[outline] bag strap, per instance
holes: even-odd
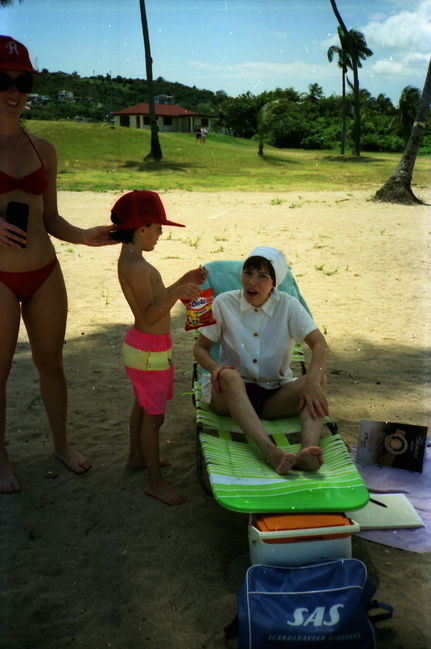
[[[381,602],[376,600],[372,600],[369,604],[367,609],[368,613],[368,617],[373,625],[379,622],[392,618],[393,612],[393,606],[387,603]],[[375,609],[381,609],[387,612],[382,613],[371,613],[369,612]]]

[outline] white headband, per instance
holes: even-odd
[[[259,246],[254,249],[248,254],[247,259],[254,256],[260,256],[270,261],[274,269],[277,288],[282,283],[289,269],[289,268],[284,255],[281,251],[274,248],[263,246]]]

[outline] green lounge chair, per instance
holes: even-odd
[[[220,504],[228,509],[244,513],[293,513],[353,511],[363,507],[369,501],[368,491],[347,450],[333,422],[326,418],[325,422],[332,434],[322,438],[320,444],[323,450],[324,464],[318,472],[305,472],[294,470],[283,476],[278,475],[264,460],[256,445],[246,436],[232,419],[215,413],[201,401],[200,377],[205,370],[195,363],[193,375],[193,399],[196,409],[197,431],[197,468],[199,482],[204,490],[215,497]],[[214,295],[241,287],[242,261],[215,261],[204,265],[208,270],[208,277],[202,288],[213,288]],[[299,416],[275,420],[263,420],[264,428],[277,445],[288,451],[297,452],[300,446],[300,425]],[[300,292],[294,277],[290,271],[279,288],[294,296],[310,311]],[[293,358],[299,362],[304,373],[305,366],[302,348],[297,344]],[[218,357],[218,345],[213,345],[211,352],[214,358]]]

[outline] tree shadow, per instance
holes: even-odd
[[[28,343],[18,343],[8,387],[8,428],[9,450],[24,489],[21,495],[3,498],[1,511],[3,595],[2,610],[3,640],[8,649],[30,646],[51,649],[85,643],[97,627],[97,646],[121,645],[131,626],[137,629],[145,616],[155,626],[165,580],[160,578],[160,565],[166,575],[176,575],[169,580],[170,600],[181,602],[179,609],[170,611],[172,626],[187,626],[187,632],[203,647],[218,620],[205,620],[206,632],[201,617],[195,621],[183,617],[189,608],[193,615],[196,597],[209,602],[238,590],[244,574],[243,567],[236,571],[227,587],[220,575],[227,575],[235,559],[247,553],[247,518],[223,509],[202,493],[195,475],[195,416],[191,396],[193,333],[184,331],[185,313],[179,310],[171,318],[176,375],[174,400],[169,404],[161,438],[162,453],[167,451],[174,464],[166,470],[168,479],[192,498],[184,507],[167,508],[142,493],[143,473],[124,469],[128,443],[128,418],[133,396],[121,359],[122,339],[129,324],[100,324],[75,337],[67,336],[63,359],[69,388],[69,429],[73,443],[93,460],[93,469],[85,476],[74,476],[52,458],[51,440]],[[356,426],[358,410],[351,410],[351,404],[356,402],[368,418],[370,398],[377,398],[381,412],[420,424],[425,405],[417,395],[427,381],[426,348],[388,342],[377,344],[360,337],[333,342],[328,369],[335,413]],[[189,545],[178,541],[184,530],[197,531]],[[409,554],[409,571],[424,561],[422,556]],[[151,646],[160,647],[170,631],[155,628],[162,639]],[[385,556],[399,558],[401,551],[385,549]],[[163,646],[180,647],[181,639],[177,641]],[[188,570],[178,572],[179,561]],[[372,558],[377,550],[370,544]]]
[[[260,158],[262,160],[268,163],[272,166],[300,165],[301,163],[300,161],[292,158],[281,158],[273,154],[268,154],[264,153]]]
[[[3,498],[0,512],[2,591],[2,640],[9,649],[21,649],[28,646],[55,649],[73,644],[88,644],[87,630],[99,629],[96,646],[123,646],[122,635],[127,638],[129,623],[138,628],[142,623],[142,610],[152,618],[151,610],[159,600],[160,566],[169,574],[176,574],[179,560],[190,566],[200,562],[194,543],[184,550],[178,549],[177,534],[183,529],[205,529],[205,539],[225,538],[225,520],[220,511],[215,519],[206,513],[209,501],[201,490],[195,477],[195,454],[194,411],[190,394],[192,370],[191,351],[193,340],[184,330],[185,319],[180,315],[173,318],[172,327],[176,341],[176,380],[174,401],[170,402],[161,436],[162,453],[174,462],[165,471],[167,479],[193,500],[182,507],[170,508],[144,495],[145,472],[126,470],[125,465],[128,448],[128,419],[133,400],[132,389],[121,361],[122,339],[130,324],[102,324],[76,336],[67,336],[64,347],[64,362],[69,394],[69,441],[93,461],[93,468],[85,475],[75,476],[53,457],[51,438],[44,408],[40,399],[38,378],[27,341],[18,343],[8,384],[7,427],[8,449],[23,490],[21,494]],[[179,577],[170,588],[170,595],[182,602],[183,581]],[[232,547],[223,549],[220,542],[217,547],[227,566],[232,558]],[[138,593],[140,602],[137,608],[132,604]],[[165,629],[158,629],[161,637],[170,632]],[[243,553],[247,536],[241,535]],[[206,555],[203,547],[199,551],[203,561]],[[190,632],[202,633],[197,627]]]
[[[345,433],[349,442],[355,441],[360,420],[394,421],[428,426],[425,395],[429,387],[430,378],[429,369],[430,348],[422,346],[403,345],[387,342],[377,344],[363,338],[356,337],[347,342],[332,342],[328,363],[329,394],[332,404],[332,414],[335,420],[342,424],[340,432]]]
[[[362,155],[361,156],[343,155],[337,155],[339,156],[331,155],[323,156],[322,160],[325,160],[329,162],[346,162],[360,164],[365,164],[374,162],[385,162],[386,160],[382,158],[370,157]]]
[[[156,171],[165,172],[169,171],[178,172],[186,171],[190,169],[200,169],[202,165],[191,162],[184,163],[176,162],[170,162],[162,160],[161,161],[147,160],[139,162],[140,161],[125,161],[121,168],[129,169],[133,169],[137,171]]]

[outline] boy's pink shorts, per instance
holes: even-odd
[[[166,408],[166,404],[173,396],[174,367],[172,361],[172,342],[170,334],[156,335],[143,333],[132,327],[125,335],[122,351],[122,356],[126,372],[133,386],[137,401],[147,414],[154,415],[164,414]]]

